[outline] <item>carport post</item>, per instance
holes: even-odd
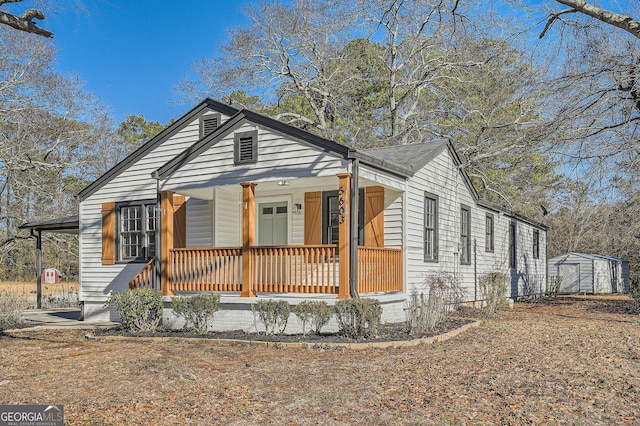
[[[32,236],[36,238],[36,294],[36,304],[37,309],[42,309],[42,235],[41,237],[42,232],[39,229],[36,233],[32,228],[30,232]]]

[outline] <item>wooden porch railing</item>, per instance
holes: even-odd
[[[160,290],[160,284],[157,279],[155,270],[156,266],[156,259],[154,256],[143,268],[129,283],[129,288],[133,289],[136,288],[148,288],[153,289]]]
[[[301,245],[299,246],[259,246],[251,248],[254,291],[261,292],[335,294],[339,291],[337,245]],[[237,292],[242,290],[242,259],[240,246],[219,248],[183,248],[170,250],[171,291],[232,291]],[[358,293],[367,293],[403,291],[403,270],[402,253],[401,249],[358,247]],[[160,284],[155,274],[156,262],[154,257],[129,283],[129,288],[151,288],[160,290]]]
[[[241,291],[242,276],[241,247],[226,247],[224,248],[202,248],[174,249],[170,250],[170,260],[172,280],[171,291]]]
[[[336,245],[299,245],[301,246],[253,247],[251,251],[253,268],[253,279],[255,292],[308,293],[337,294],[339,289],[338,274],[337,249]]]
[[[403,270],[402,249],[384,248],[358,247],[357,262],[357,288],[359,293],[391,292],[403,290]]]

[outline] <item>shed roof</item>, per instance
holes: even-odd
[[[79,234],[79,215],[72,215],[70,216],[47,220],[27,223],[18,226],[19,229],[27,229],[37,231],[47,231],[74,234]]]

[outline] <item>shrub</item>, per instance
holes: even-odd
[[[446,308],[444,298],[436,291],[429,291],[427,295],[423,292],[419,293],[414,289],[406,305],[405,311],[407,319],[406,322],[408,330],[410,334],[421,334],[430,331],[442,321],[446,314]]]
[[[347,299],[337,301],[335,307],[335,312],[339,327],[339,333],[347,337],[354,338],[365,338],[376,335],[379,326],[381,321],[382,308],[378,300],[372,299]]]
[[[29,305],[28,297],[24,294],[13,292],[0,292],[0,330],[10,329],[23,325],[22,315],[23,311],[27,309]]]
[[[282,334],[286,328],[290,312],[290,305],[285,301],[261,300],[254,306],[252,306],[252,310],[255,323],[256,317],[265,326],[265,335],[271,335],[276,334]]]
[[[632,280],[630,284],[629,293],[629,294],[633,300],[634,304],[633,310],[634,308],[635,313],[640,313],[640,280]]]
[[[219,310],[220,304],[220,294],[201,294],[191,296],[179,296],[173,297],[172,302],[173,312],[177,315],[185,318],[185,324],[184,328],[191,330],[195,333],[200,334],[207,334],[209,326],[213,321],[214,314]]]
[[[322,328],[329,321],[333,314],[333,309],[326,301],[303,301],[295,307],[295,313],[302,323],[303,335],[306,335],[306,326],[309,321],[315,334],[320,334]]]
[[[466,290],[462,287],[460,278],[458,273],[442,270],[426,276],[426,285],[429,289],[430,293],[433,292],[442,298],[446,309],[456,310],[466,299]]]
[[[507,304],[506,298],[508,277],[504,274],[499,272],[491,272],[484,275],[479,278],[479,284],[485,303],[484,311],[487,318],[493,318],[496,316],[498,309]]]
[[[406,316],[406,323],[410,334],[420,334],[433,330],[446,316],[448,310],[455,310],[465,301],[466,293],[462,286],[458,274],[451,272],[443,270],[426,276],[425,283],[425,290],[421,292],[414,290],[406,304],[405,310]]]
[[[110,293],[107,304],[115,304],[121,320],[122,328],[127,331],[148,331],[155,332],[162,318],[163,303],[162,302],[162,294],[160,291],[151,289],[131,289],[123,292]]]

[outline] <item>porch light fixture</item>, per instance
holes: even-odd
[[[293,214],[301,214],[302,210],[302,204],[293,204],[292,211]]]
[[[285,180],[280,180],[282,181],[278,181],[277,185],[280,186],[285,187],[290,185],[290,182]]]

